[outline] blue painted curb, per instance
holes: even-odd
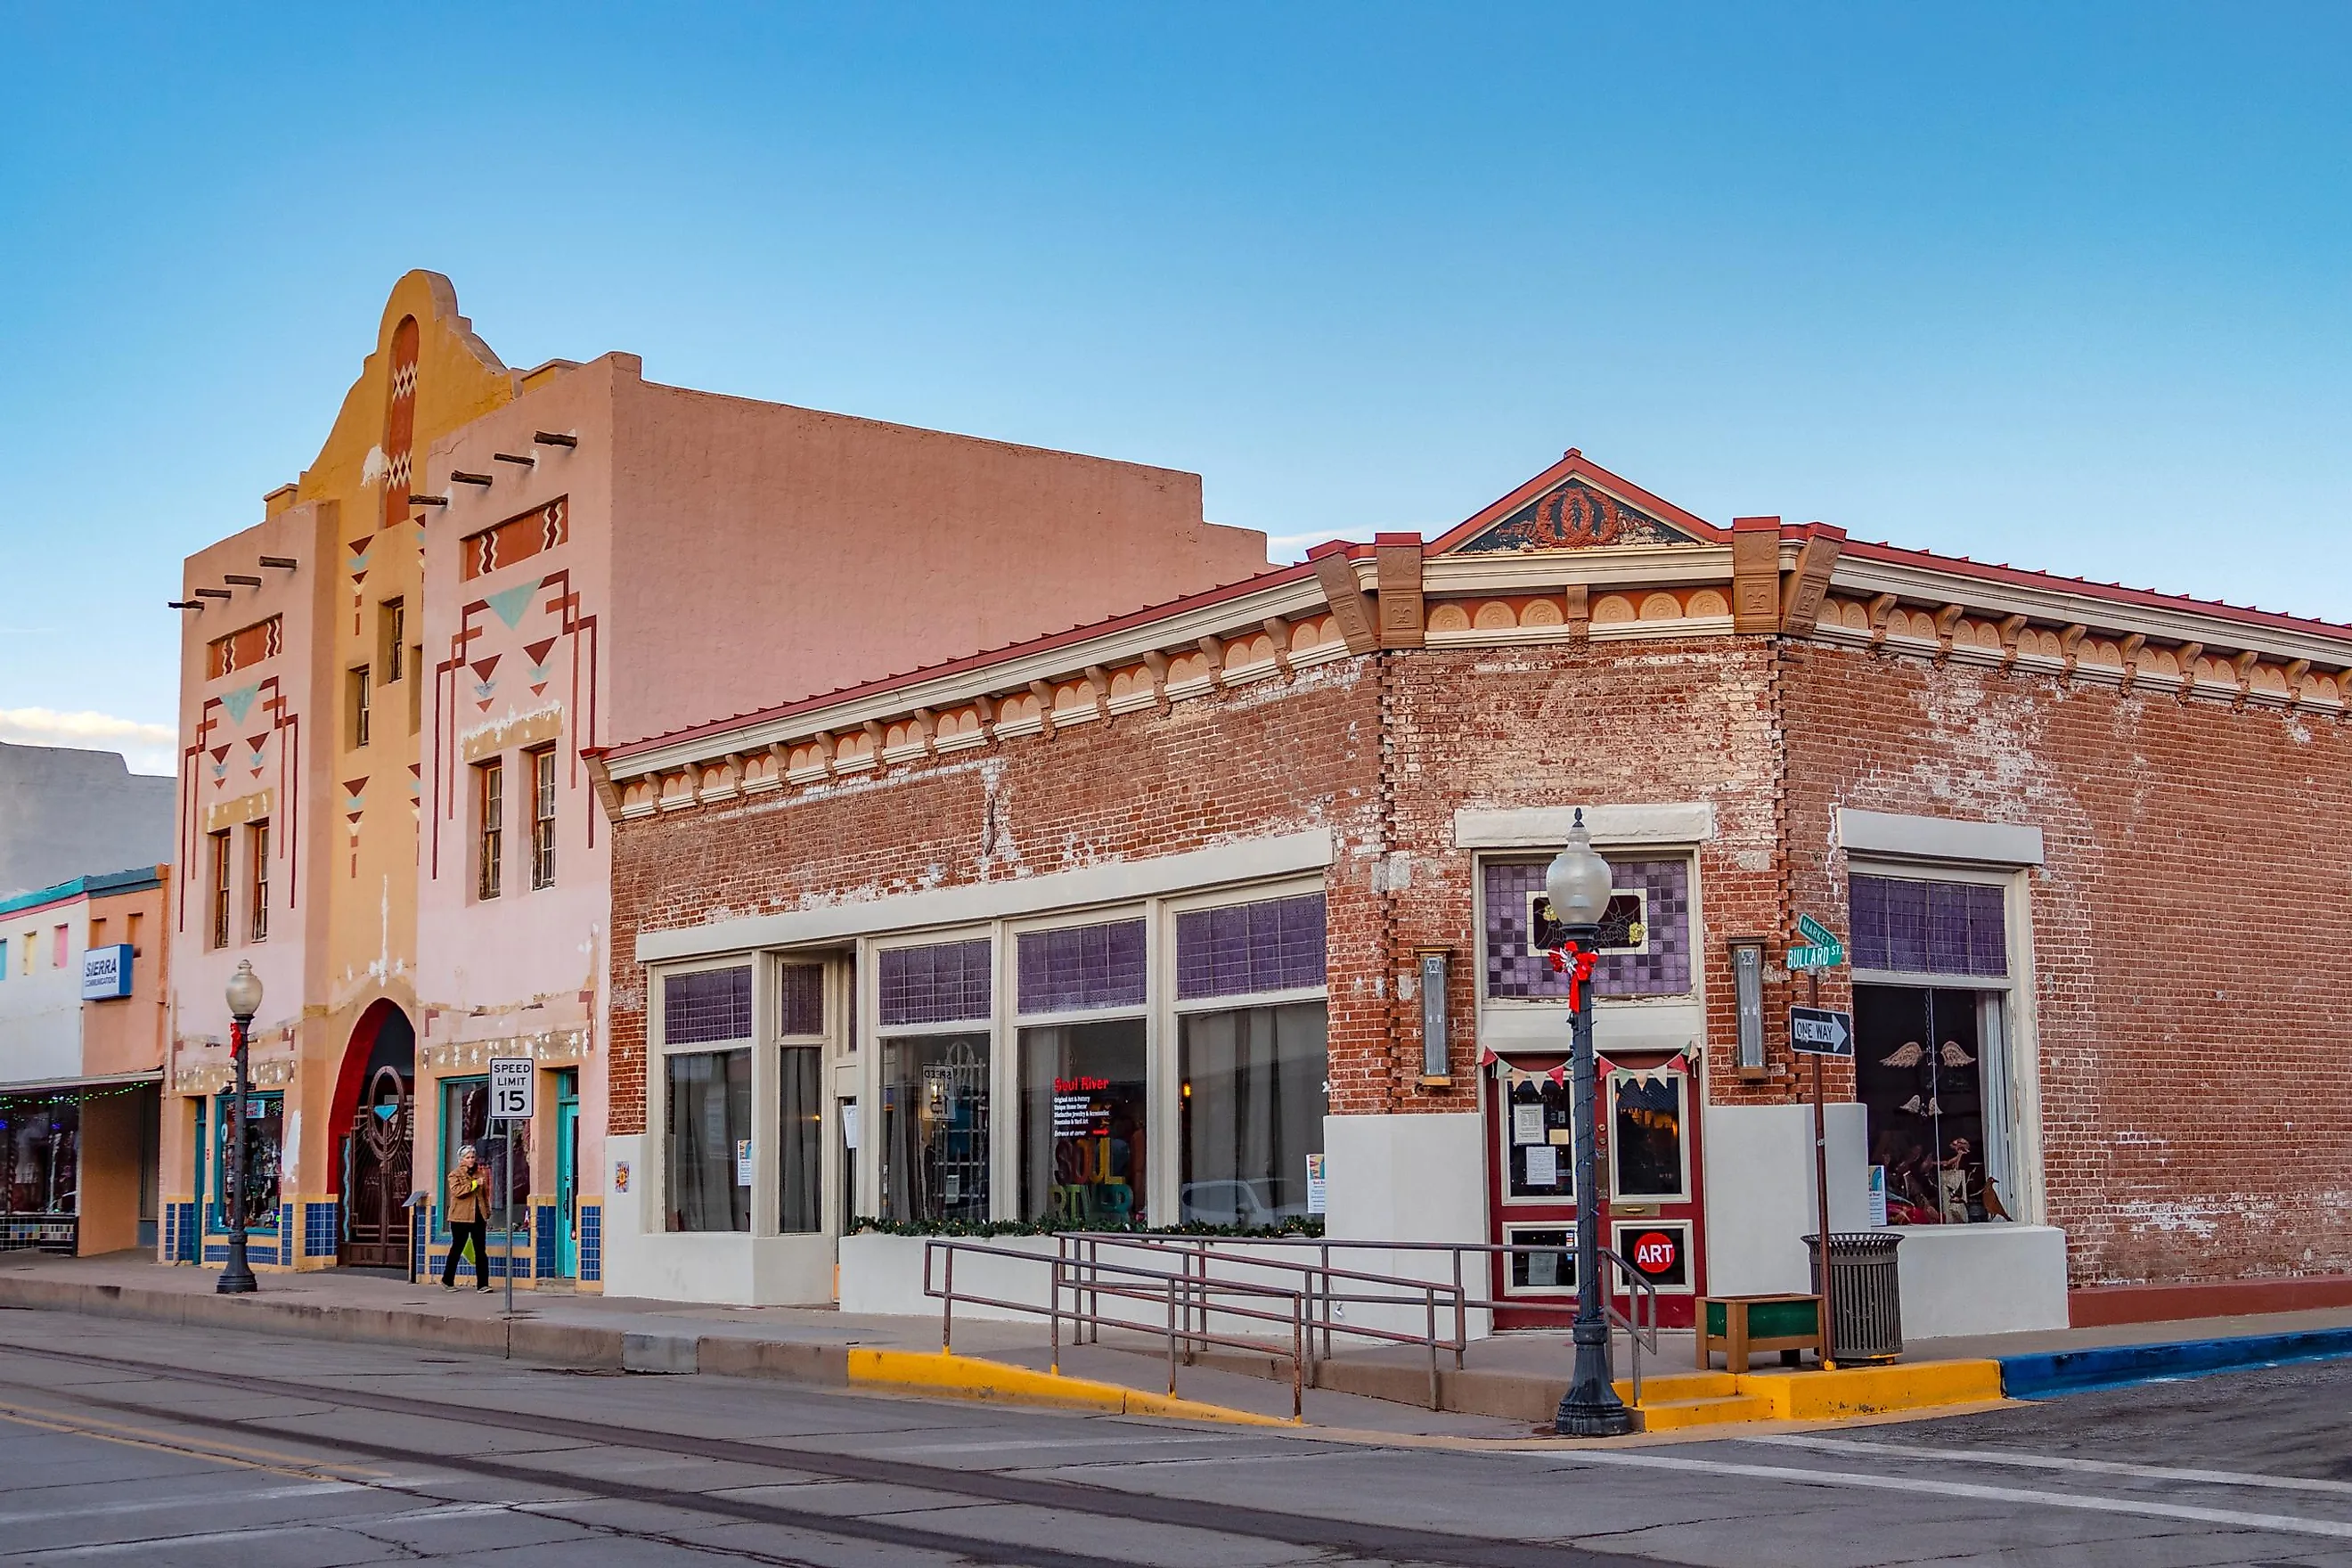
[[[2147,1344],[2107,1346],[2072,1351],[1999,1357],[2005,1395],[2023,1400],[2215,1372],[2352,1356],[2352,1328]]]

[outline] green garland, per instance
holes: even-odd
[[[895,1236],[979,1239],[1009,1237],[1046,1237],[1063,1233],[1072,1227],[1044,1221],[1003,1220],[893,1221],[874,1216],[859,1216],[852,1221],[851,1232]],[[1089,1227],[1092,1231],[1150,1237],[1285,1237],[1320,1238],[1326,1232],[1321,1216],[1288,1217],[1274,1226],[1255,1226],[1191,1222],[1172,1226],[1102,1225]]]
[[[62,1091],[46,1094],[0,1093],[0,1114],[16,1108],[60,1105],[78,1105],[158,1088],[152,1081],[127,1083],[87,1091]]]

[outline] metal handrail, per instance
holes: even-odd
[[[1088,1268],[1098,1265],[1103,1248],[1131,1248],[1160,1257],[1176,1251],[1187,1275],[1197,1266],[1204,1282],[1213,1261],[1255,1269],[1284,1270],[1296,1277],[1307,1310],[1306,1373],[1310,1375],[1316,1361],[1314,1331],[1320,1329],[1326,1358],[1334,1333],[1423,1348],[1428,1351],[1430,1408],[1443,1407],[1437,1353],[1450,1350],[1459,1371],[1466,1343],[1466,1311],[1462,1287],[1440,1281],[1401,1279],[1392,1275],[1332,1267],[1326,1253],[1313,1264],[1296,1258],[1238,1258],[1218,1254],[1209,1243],[1221,1238],[1160,1237],[1150,1233],[1086,1232],[1056,1234],[1058,1255],[1073,1259],[1073,1247],[1082,1247]],[[1416,1333],[1338,1321],[1337,1310],[1350,1304],[1422,1309],[1424,1328]],[[1450,1317],[1454,1331],[1449,1338],[1437,1331],[1441,1310]]]
[[[1464,1258],[1472,1254],[1493,1258],[1518,1255],[1557,1255],[1564,1249],[1557,1246],[1518,1243],[1465,1243],[1338,1239],[1308,1237],[1188,1237],[1175,1234],[1077,1232],[1057,1234],[1067,1239],[1197,1249],[1275,1246],[1318,1248],[1319,1267],[1328,1268],[1332,1251],[1440,1253],[1451,1257],[1456,1321],[1453,1343],[1433,1347],[1454,1349],[1456,1371],[1462,1368],[1468,1311],[1527,1306],[1526,1300],[1470,1294],[1465,1285]],[[1646,1348],[1654,1357],[1659,1353],[1658,1291],[1654,1283],[1642,1277],[1622,1255],[1603,1247],[1601,1257],[1625,1279],[1633,1311],[1621,1314],[1611,1296],[1603,1294],[1606,1321],[1626,1331],[1629,1342],[1631,1383],[1637,1405],[1642,1393],[1641,1352]],[[1350,1325],[1333,1322],[1328,1311],[1310,1319],[1310,1327],[1322,1331],[1321,1356],[1331,1356],[1331,1334],[1357,1332]],[[1394,1283],[1430,1283],[1401,1280],[1391,1276],[1369,1276]]]
[[[1281,1351],[1264,1341],[1215,1332],[1209,1327],[1211,1311],[1255,1322],[1289,1325],[1294,1420],[1302,1420],[1307,1334],[1305,1291],[1170,1272],[1093,1260],[1081,1280],[1077,1263],[1058,1252],[1048,1255],[958,1239],[928,1238],[924,1254],[924,1292],[942,1301],[942,1352],[951,1352],[953,1311],[957,1302],[1047,1315],[1052,1326],[1052,1372],[1059,1375],[1063,1319],[1098,1331],[1102,1325],[1155,1332],[1152,1325],[1105,1314],[1101,1300],[1148,1302],[1164,1307],[1164,1333],[1168,1345],[1168,1394],[1175,1396],[1180,1343],[1189,1365],[1197,1347],[1214,1345],[1262,1353]],[[954,1284],[955,1258],[961,1253],[1051,1265],[1049,1305],[958,1291]],[[1251,1300],[1287,1303],[1288,1310],[1246,1304]],[[933,1282],[933,1257],[944,1258],[938,1283]],[[1061,1295],[1069,1289],[1073,1305],[1065,1310]]]

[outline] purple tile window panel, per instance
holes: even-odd
[[[1616,891],[1641,893],[1644,906],[1644,940],[1638,951],[1604,952],[1594,967],[1595,996],[1630,997],[1685,994],[1692,991],[1690,868],[1686,859],[1611,860]],[[1524,862],[1487,862],[1485,867],[1486,995],[1504,999],[1568,999],[1568,976],[1554,972],[1544,951],[1532,945],[1533,901],[1544,893],[1548,859]]]
[[[670,1046],[749,1039],[751,1035],[751,970],[746,966],[665,976],[663,984],[664,1041]]]
[[[992,951],[989,938],[883,950],[878,960],[879,1026],[885,1027],[989,1019],[992,1010]]]
[[[1313,988],[1326,983],[1326,906],[1322,893],[1182,912],[1177,920],[1177,990],[1180,1000]]]
[[[778,1033],[787,1037],[821,1035],[824,1030],[824,968],[818,964],[785,964],[780,968]]]
[[[1856,968],[1906,973],[2000,978],[2008,975],[2004,889],[1997,885],[1857,875],[1851,877],[1852,961]]]
[[[1145,922],[1141,919],[1020,933],[1016,945],[1018,1007],[1025,1015],[1143,1005],[1146,996]]]

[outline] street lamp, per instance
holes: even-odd
[[[1595,1057],[1592,1032],[1592,994],[1588,968],[1578,968],[1578,954],[1596,952],[1601,925],[1612,895],[1612,873],[1607,862],[1594,850],[1579,809],[1565,846],[1547,868],[1546,889],[1553,919],[1561,925],[1574,1001],[1571,1016],[1572,1105],[1574,1149],[1574,1189],[1577,1200],[1577,1313],[1572,1333],[1575,1359],[1571,1382],[1556,1413],[1555,1432],[1565,1436],[1612,1436],[1633,1432],[1635,1417],[1614,1393],[1610,1331],[1605,1318],[1596,1163]]]
[[[241,961],[226,986],[226,1003],[233,1020],[232,1045],[234,1069],[234,1084],[226,1140],[229,1153],[226,1189],[231,1234],[226,1268],[215,1287],[218,1294],[253,1293],[257,1284],[247,1260],[246,1207],[246,1114],[249,1080],[249,1026],[261,1004],[264,989],[248,961]]]

